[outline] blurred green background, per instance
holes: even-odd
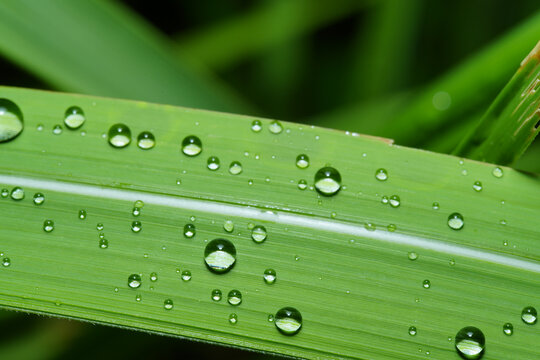
[[[228,0],[184,1],[10,0],[0,3],[0,69],[3,85],[55,90],[159,102],[280,119],[393,138],[400,144],[449,153],[480,117],[540,38],[540,2],[536,0],[505,1],[489,0]],[[262,355],[240,350],[72,321],[53,319],[5,311],[0,313],[3,335],[0,339],[0,359],[56,359],[211,358],[260,359]],[[538,139],[514,167],[525,171],[540,172],[540,145]]]

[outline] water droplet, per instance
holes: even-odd
[[[5,142],[13,139],[19,135],[22,131],[24,127],[22,111],[20,109],[16,104],[9,100],[5,99],[0,99],[0,142]]]
[[[440,207],[439,203],[437,202],[433,202],[432,207],[434,210],[438,210]]]
[[[391,207],[396,208],[400,206],[400,197],[397,195],[391,195],[389,199],[389,203]]]
[[[109,243],[107,239],[103,238],[100,238],[99,241],[99,247],[103,249],[109,248],[108,247]]]
[[[364,224],[365,229],[369,231],[375,231],[376,229],[376,225],[370,222],[368,222]]]
[[[39,205],[43,204],[43,203],[45,199],[43,194],[38,192],[39,193],[35,193],[33,197],[33,201],[35,205]]]
[[[238,319],[237,315],[235,313],[231,313],[229,316],[229,323],[234,325],[235,324],[237,323]]]
[[[427,280],[424,280],[422,284],[424,288],[428,289],[429,287],[430,289],[431,284],[429,280],[425,279]]]
[[[296,161],[296,166],[301,169],[305,169],[305,168],[309,167],[309,159],[308,155],[304,154],[301,154],[297,156]]]
[[[124,124],[118,123],[111,126],[108,132],[108,140],[111,145],[116,148],[121,148],[125,147],[130,144],[131,140],[131,132],[128,126]]]
[[[4,187],[1,191],[0,196],[3,198],[7,198],[9,195],[9,190],[5,188]]]
[[[411,336],[415,336],[417,334],[417,330],[415,326],[410,326],[408,330],[409,335]]]
[[[381,201],[381,203],[386,204],[388,204],[389,200],[390,199],[386,196],[382,196]]]
[[[511,336],[513,333],[513,325],[510,323],[505,323],[503,326],[503,333],[508,336]]]
[[[100,231],[104,229],[104,225],[102,223],[98,223],[96,226],[96,228],[99,232]]]
[[[501,178],[503,175],[503,169],[499,167],[495,167],[492,171],[492,175],[496,177],[497,178]]]
[[[416,260],[418,258],[418,254],[415,252],[409,252],[408,255],[408,259],[412,261]]]
[[[253,241],[257,243],[261,243],[265,241],[267,237],[267,232],[264,226],[260,225],[256,225],[252,230],[251,236]]]
[[[51,220],[45,220],[43,224],[43,230],[46,232],[50,232],[54,230],[54,222]]]
[[[56,125],[54,126],[52,131],[54,135],[58,135],[62,134],[63,130],[61,126],[62,125]]]
[[[479,181],[475,181],[473,185],[473,189],[477,192],[478,192],[482,191],[483,187],[481,182]]]
[[[139,302],[143,299],[142,298],[140,294],[137,294],[135,298],[136,301]]]
[[[214,239],[207,244],[205,248],[204,254],[204,258],[205,262],[210,270],[216,273],[224,273],[230,270],[233,266],[236,260],[236,249],[233,243],[228,240],[224,239]]]
[[[139,216],[141,212],[141,209],[137,207],[134,207],[132,210],[132,215],[135,217]]]
[[[150,132],[148,131],[143,131],[138,135],[137,140],[137,144],[140,149],[146,150],[151,149],[154,147],[156,143],[154,135]]]
[[[133,221],[131,224],[131,230],[135,233],[137,233],[141,231],[142,227],[142,223],[139,221]]]
[[[298,181],[298,185],[297,185],[300,190],[305,190],[307,187],[307,181],[303,179],[301,179]]]
[[[477,328],[472,326],[462,328],[456,335],[455,338],[455,346],[459,355],[460,355],[466,359],[479,359],[482,355],[483,351],[485,347],[485,339],[484,335],[481,330]]]
[[[152,282],[156,282],[158,279],[158,274],[156,272],[152,272],[150,275],[150,279]]]
[[[233,175],[237,175],[241,173],[243,170],[242,165],[241,163],[237,161],[232,161],[229,167],[229,173]]]
[[[262,129],[262,122],[259,120],[253,120],[251,127],[252,131],[256,132],[260,132]]]
[[[43,131],[44,127],[43,124],[38,124],[36,128],[36,130],[40,132]]]
[[[23,200],[25,196],[25,193],[23,189],[19,187],[15,187],[12,189],[10,194],[12,199],[15,200],[20,201],[18,200]]]
[[[299,261],[300,259],[301,258],[297,255],[295,255],[294,259],[295,261]]]
[[[138,288],[141,286],[142,280],[140,275],[138,274],[131,274],[128,278],[128,286],[133,289]]]
[[[274,320],[274,315],[272,314],[268,314],[267,319],[268,322],[273,322]]]
[[[182,280],[186,282],[191,280],[192,276],[191,272],[188,270],[184,270],[181,275]]]
[[[170,299],[166,299],[164,302],[164,309],[169,310],[173,309],[174,305],[173,306],[173,301]]]
[[[138,200],[134,202],[134,207],[141,208],[141,210],[144,206],[144,202],[142,200]]]
[[[271,133],[276,134],[278,134],[282,132],[283,131],[283,127],[279,121],[272,121],[269,125],[269,129]]]
[[[521,317],[524,323],[531,325],[535,324],[537,322],[538,314],[537,316],[537,311],[534,307],[530,306],[527,306],[522,310]]]
[[[192,135],[188,136],[186,136],[182,142],[182,151],[185,155],[190,156],[196,156],[202,152],[202,143],[200,139],[196,136]]]
[[[397,228],[395,224],[390,224],[387,226],[387,230],[390,232],[395,232]]]
[[[292,307],[285,307],[279,310],[278,310],[275,316],[275,326],[282,334],[287,335],[293,335],[297,334],[300,330],[302,326],[302,317],[300,312],[296,309]]]
[[[10,258],[7,257],[3,258],[2,263],[2,265],[5,267],[9,267],[11,265],[11,261]]]
[[[223,225],[224,230],[229,233],[233,232],[234,228],[234,224],[232,220],[226,220]]]
[[[456,265],[455,264],[455,260],[454,259],[450,259],[449,261],[449,265],[452,266]]]
[[[82,209],[80,210],[79,210],[78,214],[78,218],[82,220],[86,219],[87,214],[86,210]]]
[[[220,165],[220,161],[218,157],[214,156],[210,156],[207,161],[207,165],[208,169],[214,171],[219,169]]]
[[[275,282],[277,278],[276,271],[273,269],[270,268],[265,270],[263,276],[265,283],[270,285],[275,283]]]
[[[184,226],[184,236],[187,238],[191,238],[195,236],[196,232],[196,230],[195,225],[189,223]]]
[[[213,289],[211,293],[211,298],[212,300],[217,302],[221,300],[222,296],[222,294],[221,290],[217,289]]]
[[[459,230],[463,228],[464,224],[464,220],[463,216],[459,213],[453,213],[449,215],[448,220],[448,226],[453,229],[455,230]]]
[[[74,130],[79,128],[83,125],[85,121],[85,117],[84,113],[82,109],[76,106],[71,106],[73,107],[68,108],[65,113],[64,124],[65,124],[67,128]]]
[[[375,172],[375,176],[377,180],[384,181],[388,179],[388,174],[386,169],[382,168],[380,168]]]
[[[335,168],[331,167],[324,167],[319,169],[315,175],[314,180],[315,187],[320,194],[327,196],[331,196],[336,194],[340,190],[341,186],[341,176],[339,172]]]
[[[227,300],[230,305],[236,306],[240,305],[242,302],[242,295],[240,291],[238,290],[231,290],[228,294]]]

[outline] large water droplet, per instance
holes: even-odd
[[[302,326],[302,317],[300,312],[296,309],[292,307],[285,307],[279,310],[278,310],[274,318],[275,320],[274,322],[276,327],[282,334],[287,335],[293,335],[297,334],[300,330]]]
[[[133,221],[131,225],[131,230],[135,233],[137,233],[141,231],[142,227],[142,223],[139,221]]]
[[[482,191],[483,187],[481,182],[479,181],[475,181],[473,184],[473,189],[477,192],[478,192]]]
[[[459,213],[453,213],[449,215],[448,220],[448,226],[453,229],[455,230],[459,230],[463,228],[464,226],[464,220],[463,216]]]
[[[511,336],[513,333],[513,325],[510,323],[505,323],[503,326],[503,333],[508,336]]]
[[[417,330],[415,326],[410,326],[408,330],[409,335],[414,336],[417,334]]]
[[[189,223],[184,226],[184,236],[187,238],[191,238],[195,236],[196,232],[196,230],[195,225]]]
[[[492,171],[492,175],[496,177],[497,178],[501,178],[503,175],[503,169],[499,167],[495,167]]]
[[[309,159],[308,155],[304,154],[301,154],[297,156],[296,161],[296,166],[301,169],[305,169],[305,168],[309,167]]]
[[[137,143],[138,147],[144,150],[152,149],[155,145],[156,143],[154,135],[150,132],[148,131],[143,131],[138,135],[137,139]]]
[[[211,293],[211,298],[212,300],[217,302],[221,300],[222,296],[222,294],[221,290],[217,289],[213,289]]]
[[[192,135],[188,136],[186,136],[182,142],[182,151],[185,155],[192,156],[196,156],[201,153],[202,149],[202,143],[200,139],[196,136]]]
[[[241,163],[237,161],[232,161],[229,167],[229,173],[233,175],[237,175],[241,173],[243,170],[242,165]]]
[[[256,132],[260,132],[262,129],[262,122],[259,120],[253,120],[251,127],[252,131]]]
[[[24,127],[23,118],[22,113],[17,105],[11,101],[6,99],[0,99],[0,142],[5,142],[13,139],[19,135],[22,131]]]
[[[11,265],[11,261],[9,257],[6,257],[2,259],[2,266],[7,267],[9,267]]]
[[[531,325],[535,324],[537,321],[538,316],[537,311],[534,307],[530,306],[527,306],[522,310],[521,317],[524,323]]]
[[[220,161],[218,157],[214,156],[210,156],[207,161],[207,165],[208,169],[214,171],[219,169],[220,165]]]
[[[267,232],[264,226],[260,225],[256,225],[252,230],[251,236],[253,241],[257,243],[261,243],[265,241],[267,237]]]
[[[166,299],[164,302],[164,309],[169,310],[173,309],[174,305],[173,306],[173,301],[170,299]]]
[[[387,180],[388,176],[387,170],[383,168],[381,168],[376,171],[375,176],[377,180],[383,181]]]
[[[68,108],[65,113],[64,123],[68,129],[76,129],[80,127],[84,124],[86,118],[82,109],[76,106],[71,106],[73,107]]]
[[[16,201],[23,200],[25,196],[25,193],[23,189],[19,187],[14,187],[11,191],[10,195],[13,200],[18,200]]]
[[[128,126],[124,124],[118,123],[111,126],[108,132],[108,140],[111,145],[116,148],[121,148],[125,147],[130,144],[131,140],[131,132]]]
[[[46,232],[52,232],[54,229],[54,222],[51,220],[45,220],[43,224],[43,230]]]
[[[36,205],[42,205],[45,200],[45,198],[43,194],[38,192],[39,193],[35,193],[33,197],[33,203]]]
[[[281,123],[278,121],[272,121],[269,125],[269,129],[271,133],[276,134],[278,134],[282,132],[283,131],[283,127]]]
[[[227,299],[228,303],[234,306],[237,306],[241,304],[242,302],[242,295],[240,291],[235,289],[229,292],[228,295]]]
[[[264,271],[263,277],[266,284],[274,284],[277,278],[277,275],[275,270],[270,268]]]
[[[224,230],[229,233],[233,232],[234,228],[234,224],[232,220],[226,220],[223,225]]]
[[[324,167],[319,169],[315,175],[314,180],[315,187],[320,194],[327,196],[331,196],[336,194],[340,190],[341,186],[341,176],[339,172],[335,168],[331,167]]]
[[[235,324],[239,321],[238,320],[237,314],[233,313],[232,312],[229,316],[229,323],[234,325]]]
[[[204,259],[206,264],[210,270],[216,273],[221,274],[226,272],[230,270],[233,266],[236,260],[236,249],[233,243],[228,240],[224,239],[214,239],[207,244],[205,248],[204,255]]]
[[[128,286],[133,289],[138,288],[141,286],[142,280],[140,275],[138,274],[131,274],[128,278]]]
[[[456,335],[455,338],[455,346],[459,355],[466,359],[478,359],[482,356],[485,346],[485,339],[484,335],[481,330],[477,328],[472,326],[462,328]]]
[[[181,275],[182,280],[185,281],[190,281],[192,277],[192,275],[190,271],[188,270],[184,270]]]

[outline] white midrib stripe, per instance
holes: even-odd
[[[336,233],[357,236],[383,242],[399,244],[467,258],[475,259],[533,272],[540,273],[540,263],[453,244],[443,242],[438,240],[418,237],[386,231],[369,231],[362,226],[289,213],[273,211],[265,211],[257,208],[212,202],[207,200],[188,199],[172,196],[154,194],[131,190],[114,189],[98,186],[39,179],[0,174],[0,183],[8,185],[34,188],[43,190],[102,198],[120,200],[133,202],[140,199],[145,203],[222,215],[226,214],[232,216],[268,221],[280,224],[295,226]]]

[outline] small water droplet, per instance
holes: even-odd
[[[182,151],[185,155],[190,156],[195,156],[199,155],[202,151],[202,143],[200,139],[196,136],[192,135],[188,136],[186,136],[182,142]]]
[[[72,106],[67,109],[65,113],[64,124],[65,124],[67,128],[72,130],[80,128],[84,123],[86,119],[84,113],[82,109],[76,106]]]
[[[9,195],[9,190],[5,188],[3,188],[0,193],[0,196],[3,198],[7,198]]]
[[[137,207],[133,207],[132,211],[132,215],[135,217],[138,217],[140,215],[141,211],[141,209]]]
[[[103,238],[102,238],[100,239],[99,240],[99,247],[102,249],[107,249],[109,245],[109,243],[107,239]]]
[[[432,207],[434,210],[438,210],[440,207],[439,203],[437,202],[433,202]]]
[[[207,165],[208,169],[214,171],[219,169],[220,165],[220,161],[218,157],[214,156],[210,156],[207,161]]]
[[[252,131],[256,132],[257,133],[261,131],[262,129],[262,122],[259,120],[253,120],[251,127]]]
[[[156,272],[152,272],[149,277],[151,278],[149,279],[153,282],[156,282],[158,279],[158,274]]]
[[[182,280],[186,282],[191,280],[192,276],[191,272],[188,270],[183,270],[181,276]]]
[[[2,265],[5,267],[9,267],[11,265],[11,261],[9,257],[6,257],[2,259]]]
[[[139,302],[142,300],[142,296],[139,294],[137,294],[135,298],[136,301]]]
[[[386,169],[382,168],[380,168],[375,172],[375,176],[377,180],[384,181],[388,179],[388,174]]]
[[[511,336],[513,333],[513,325],[510,323],[505,323],[503,326],[503,333],[508,336]]]
[[[151,149],[154,147],[156,143],[154,135],[150,132],[148,131],[143,131],[138,135],[137,140],[137,144],[140,149],[146,150]]]
[[[485,347],[485,339],[484,335],[481,330],[477,328],[472,326],[462,328],[456,335],[455,338],[455,346],[458,353],[460,355],[466,359],[478,359],[481,357]]]
[[[14,187],[11,191],[10,195],[13,200],[15,200],[19,201],[24,199],[25,195],[25,194],[24,190],[20,187]]]
[[[214,239],[207,244],[205,248],[204,255],[204,259],[206,264],[210,270],[216,273],[221,274],[231,270],[236,260],[236,249],[233,243],[228,240],[224,239]]]
[[[189,223],[184,226],[184,236],[187,238],[191,238],[195,236],[196,232],[196,230],[195,225]]]
[[[449,215],[448,220],[448,225],[451,229],[455,230],[459,230],[463,228],[464,226],[464,220],[463,216],[459,213],[456,212]]]
[[[284,307],[277,311],[274,322],[276,327],[282,334],[287,335],[293,335],[297,334],[300,330],[302,326],[302,317],[300,312],[296,309],[292,307]]]
[[[309,167],[309,159],[308,155],[304,154],[301,154],[297,156],[296,161],[296,166],[301,169],[304,169]]]
[[[275,270],[270,268],[264,271],[263,278],[266,284],[270,284],[268,285],[274,284],[277,278],[277,275]]]
[[[454,259],[450,259],[449,261],[449,265],[452,266],[456,265],[455,264],[455,260]]]
[[[272,121],[269,125],[269,131],[273,134],[279,134],[283,131],[283,127],[281,123],[278,121]]]
[[[234,228],[234,224],[232,220],[226,220],[223,225],[224,230],[229,233],[233,232]]]
[[[389,203],[391,207],[396,208],[400,206],[400,197],[397,195],[391,195],[389,199]]]
[[[169,310],[173,309],[174,305],[173,306],[173,301],[170,299],[166,299],[164,302],[164,309]]]
[[[492,175],[497,178],[501,178],[503,175],[503,169],[499,167],[495,167],[492,171]]]
[[[477,192],[478,192],[482,191],[483,187],[481,182],[479,181],[475,181],[473,184],[473,189]]]
[[[253,241],[257,243],[261,243],[265,241],[267,237],[267,232],[264,226],[260,225],[256,225],[252,230],[251,235]]]
[[[272,314],[268,314],[267,319],[268,322],[274,322],[274,315]]]
[[[45,198],[43,194],[38,192],[39,193],[35,193],[33,197],[33,203],[36,205],[42,205],[45,200]]]
[[[298,181],[298,185],[297,185],[300,190],[305,190],[307,187],[307,181],[303,179],[301,179]]]
[[[111,146],[117,148],[121,148],[125,147],[130,144],[131,140],[131,132],[128,126],[124,124],[118,123],[111,126],[108,132],[108,140]]]
[[[418,254],[415,252],[409,252],[408,255],[408,259],[412,261],[416,260],[418,258]]]
[[[44,127],[43,124],[38,124],[36,128],[36,130],[40,132],[43,131]]]
[[[327,196],[331,196],[337,194],[341,187],[341,176],[339,172],[335,168],[331,167],[324,167],[319,169],[315,175],[314,180],[315,187],[320,194]]]
[[[23,130],[24,126],[23,117],[22,113],[20,109],[16,104],[11,101],[7,99],[0,99],[0,142],[5,142],[13,139],[19,135]]]
[[[388,204],[389,200],[390,199],[386,196],[382,196],[381,201],[381,203],[386,204]]]
[[[535,324],[537,321],[538,316],[537,311],[534,307],[530,306],[527,306],[522,310],[521,317],[524,323],[531,325]]]
[[[229,173],[233,175],[237,175],[243,172],[242,164],[241,163],[237,161],[232,161],[229,167]]]
[[[430,289],[431,284],[429,280],[425,279],[427,280],[424,280],[422,284],[424,288],[428,289],[429,287]]]
[[[369,231],[375,231],[376,229],[376,225],[374,223],[368,222],[364,224],[365,229]]]
[[[131,230],[135,233],[137,233],[141,231],[142,227],[142,223],[139,221],[133,221],[131,224]]]
[[[104,225],[102,223],[98,223],[96,226],[96,228],[99,232],[100,231],[104,229]]]
[[[228,294],[227,300],[230,305],[237,306],[241,304],[242,302],[242,295],[240,291],[235,289],[233,290],[231,290]]]
[[[234,325],[235,324],[237,323],[238,319],[237,314],[233,313],[232,312],[229,316],[229,323]]]
[[[297,255],[295,255],[294,259],[295,261],[299,261],[300,259],[301,258]]]
[[[54,222],[51,220],[45,220],[43,224],[43,230],[46,232],[50,232],[54,230]]]
[[[136,200],[134,203],[134,207],[136,207],[142,209],[144,206],[144,202],[141,200]]]
[[[81,221],[82,220],[86,219],[87,214],[86,210],[82,209],[81,210],[80,209],[78,213],[78,217]]]
[[[387,230],[390,232],[395,232],[397,228],[395,224],[390,224],[387,226]]]
[[[128,278],[128,286],[133,289],[138,288],[141,286],[142,280],[140,275],[138,274],[131,274]]]
[[[415,336],[417,334],[417,330],[415,326],[410,326],[408,330],[409,335],[411,336]]]
[[[211,299],[216,302],[218,302],[220,301],[222,297],[222,293],[221,290],[217,289],[213,289],[211,293]]]

